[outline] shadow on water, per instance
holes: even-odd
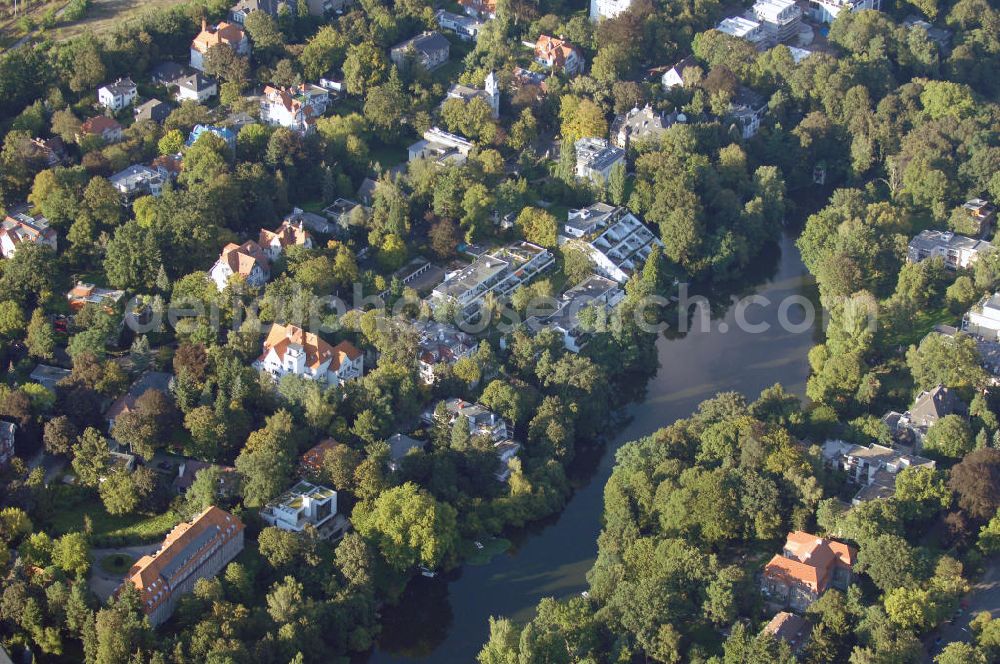
[[[607,445],[583,447],[569,470],[574,492],[562,513],[505,534],[513,543],[512,548],[483,566],[468,566],[433,579],[419,577],[410,583],[397,606],[383,608],[382,634],[375,650],[359,660],[375,664],[426,662],[472,662],[488,636],[488,617],[499,614],[517,620],[529,620],[538,601],[547,596],[567,597],[586,589],[586,574],[595,559],[603,509],[603,488],[613,468],[616,448],[690,414],[697,404],[721,391],[736,390],[752,399],[764,388],[780,381],[792,393],[803,394],[808,371],[807,356],[816,328],[791,333],[777,324],[777,303],[786,296],[803,296],[815,303],[815,288],[802,263],[792,235],[783,236],[781,243],[769,247],[754,260],[754,268],[730,283],[691,286],[691,292],[710,300],[711,323],[707,329],[692,327],[688,334],[667,333],[657,341],[658,371],[648,385],[644,399],[627,408],[616,436]],[[753,294],[763,295],[774,304],[747,312],[749,322],[768,322],[768,331],[750,333],[736,325],[733,303],[737,298]],[[794,324],[803,319],[795,304],[787,309],[787,319]]]

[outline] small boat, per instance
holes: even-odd
[[[420,570],[421,575],[428,578],[435,578],[438,573],[426,567],[421,565],[418,569]]]

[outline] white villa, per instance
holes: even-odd
[[[929,258],[940,257],[944,259],[946,267],[953,269],[969,267],[978,257],[980,253],[992,249],[991,243],[984,240],[979,240],[956,234],[949,231],[923,230],[909,242],[907,258],[908,262],[918,262]]]
[[[422,140],[410,145],[408,149],[408,161],[412,162],[418,159],[432,159],[438,164],[443,166],[452,163],[459,165],[464,164],[473,147],[473,143],[462,137],[445,131],[437,127],[433,127],[424,132]]]
[[[879,11],[881,8],[881,0],[809,0],[809,10],[813,20],[823,23],[832,23],[842,10],[853,11],[868,9]]]
[[[333,347],[316,334],[307,332],[294,325],[282,325],[274,323],[263,344],[263,352],[254,363],[255,368],[268,374],[277,379],[290,374],[321,382],[334,387],[347,381],[359,378],[363,372],[363,354],[351,342],[343,341]]]
[[[570,243],[583,249],[594,264],[598,273],[619,283],[624,283],[635,270],[640,269],[649,255],[654,244],[664,246],[659,238],[633,214],[625,208],[611,206],[604,203],[598,203],[588,208],[570,211],[560,239],[560,244]]]
[[[632,0],[590,0],[590,20],[595,21],[604,18],[614,18],[628,10],[630,8]]]
[[[962,322],[962,330],[988,341],[1000,341],[1000,291],[983,298],[967,312]]]
[[[5,258],[11,258],[22,243],[27,243],[45,245],[57,250],[57,235],[55,230],[50,227],[47,219],[43,216],[34,216],[24,213],[14,213],[6,216],[0,226],[0,253]]]
[[[315,120],[326,112],[330,99],[329,91],[323,87],[303,83],[296,87],[283,88],[266,85],[260,107],[260,116],[262,121],[269,125],[284,127],[305,134],[315,129]]]

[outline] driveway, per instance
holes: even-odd
[[[91,559],[92,563],[89,584],[93,593],[103,601],[110,597],[123,580],[123,575],[109,573],[100,566],[100,561],[109,555],[122,554],[137,559],[145,555],[151,555],[159,549],[160,543],[115,548],[97,549],[91,549]]]
[[[927,642],[928,650],[932,656],[936,655],[945,644],[956,641],[971,642],[972,636],[969,624],[975,615],[984,611],[989,611],[994,618],[1000,617],[1000,556],[994,556],[984,562],[985,570],[982,576],[973,586],[970,592],[961,601],[961,613],[952,622],[944,624],[934,637],[941,636],[941,645],[936,647],[932,639]]]

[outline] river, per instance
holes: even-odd
[[[587,589],[585,576],[595,560],[603,506],[603,488],[612,471],[616,449],[626,442],[645,436],[691,413],[700,402],[722,391],[739,391],[752,401],[761,390],[778,382],[801,397],[809,371],[806,355],[813,344],[816,325],[803,331],[788,331],[779,327],[779,301],[792,295],[813,298],[814,287],[790,235],[785,235],[779,245],[759,256],[757,274],[746,276],[739,295],[759,294],[773,303],[747,307],[743,320],[753,324],[768,323],[769,331],[754,333],[740,328],[736,307],[728,306],[733,293],[710,296],[716,317],[706,331],[693,330],[681,338],[658,339],[659,370],[649,384],[645,400],[629,407],[630,419],[615,438],[573,475],[575,491],[563,512],[512,537],[513,547],[484,566],[467,565],[444,578],[417,578],[410,583],[399,605],[384,609],[382,636],[368,661],[374,664],[427,662],[472,663],[488,635],[488,619],[492,614],[527,621],[539,600],[547,596],[566,597]],[[804,320],[802,309],[793,305],[786,313],[793,324]]]

